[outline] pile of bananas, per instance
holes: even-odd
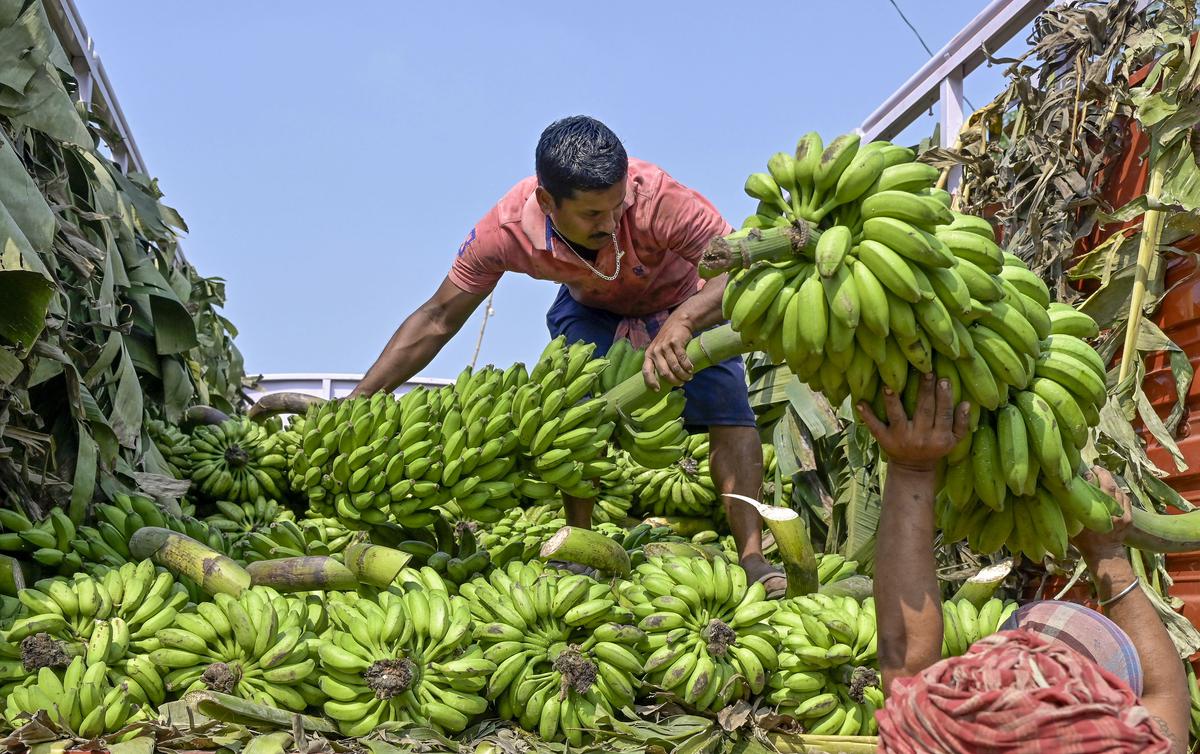
[[[807,733],[825,735],[873,735],[876,730],[874,712],[884,705],[879,673],[875,670],[877,641],[874,602],[870,598],[862,604],[850,597],[834,597],[818,593],[782,601],[771,622],[781,638],[778,670],[769,681],[770,692],[764,698],[776,706],[779,712],[801,721]]]
[[[316,665],[311,649],[323,621],[322,604],[279,593],[267,587],[255,586],[246,590],[238,597],[218,593],[211,601],[200,602],[175,615],[170,627],[159,630],[155,635],[160,647],[149,654],[154,664],[169,671],[164,680],[166,690],[179,697],[190,691],[207,689],[229,694],[270,706],[298,712],[324,702],[324,696],[311,677]]]
[[[239,542],[239,559],[249,562],[281,558],[312,556],[331,556],[337,559],[356,533],[344,528],[338,520],[330,518],[304,518],[294,522],[290,516],[265,527],[248,533]]]
[[[530,373],[519,363],[503,371],[490,367],[464,370],[452,385],[434,390],[418,388],[397,399],[385,394],[326,403],[311,407],[295,431],[303,436],[292,458],[291,477],[319,514],[336,517],[354,526],[393,523],[416,530],[436,520],[435,507],[447,505],[464,518],[493,521],[522,502],[517,492],[532,498],[547,498],[559,492],[580,497],[595,497],[594,478],[607,469],[590,465],[605,453],[614,424],[603,420],[601,399],[583,400],[593,390],[607,360],[590,358],[595,346],[577,343],[568,347],[562,337],[550,343]]]
[[[457,587],[487,570],[491,565],[491,555],[487,549],[479,545],[477,534],[477,525],[469,521],[461,520],[453,524],[443,516],[439,516],[431,528],[409,532],[410,536],[419,537],[400,542],[396,548],[413,556],[411,567],[428,566],[445,581],[445,587],[453,593],[457,593]]]
[[[189,477],[194,489],[210,500],[227,500],[237,503],[252,501],[261,496],[282,500],[288,488],[285,472],[288,465],[286,449],[277,437],[246,417],[236,417],[217,424],[198,426],[191,435],[192,452],[190,456],[191,466]]]
[[[967,599],[949,600],[942,602],[944,633],[942,652],[943,657],[958,656],[966,653],[973,643],[996,632],[1018,608],[1018,603],[1011,601],[1004,601],[998,598],[992,598],[978,608]]]
[[[526,562],[536,559],[541,547],[546,540],[566,524],[561,512],[551,505],[541,505],[528,508],[510,510],[502,521],[484,530],[479,536],[479,544],[490,553],[492,563],[500,568],[513,561]]]
[[[488,580],[478,579],[461,587],[477,623],[474,635],[484,649],[484,657],[497,665],[485,691],[502,718],[515,720],[526,730],[535,731],[546,741],[566,740],[574,746],[582,745],[601,715],[614,716],[617,711],[632,705],[638,693],[644,661],[636,648],[647,636],[626,622],[624,613],[615,604],[609,586],[579,574],[564,575],[532,565],[511,563],[506,570],[494,570]]]
[[[42,522],[33,522],[23,511],[7,508],[0,508],[0,552],[25,554],[42,566],[67,575],[83,568],[83,557],[70,545],[78,533],[70,517],[59,508],[53,508]]]
[[[89,667],[104,662],[111,682],[124,688],[140,703],[159,704],[165,699],[165,688],[149,653],[156,649],[160,631],[175,619],[177,610],[187,602],[187,594],[169,572],[156,573],[153,562],[144,561],[106,570],[98,578],[79,572],[70,580],[61,577],[39,581],[34,587],[21,590],[17,598],[26,608],[5,632],[6,656],[17,655],[27,673],[44,667],[59,668],[70,657],[83,657]]]
[[[152,419],[145,422],[150,437],[163,458],[168,468],[177,479],[185,479],[189,478],[192,466],[192,454],[194,450],[189,436],[173,424],[169,424],[159,419]]]
[[[374,599],[352,599],[330,605],[330,630],[316,644],[321,667],[317,682],[328,698],[322,708],[346,736],[364,736],[382,723],[395,722],[433,726],[444,732],[458,733],[489,706],[480,693],[497,666],[485,658],[472,637],[473,618],[465,600],[437,587],[436,575],[410,581],[425,585],[404,591],[383,591]]]
[[[702,517],[711,515],[717,499],[717,495],[709,467],[709,439],[706,433],[690,435],[683,443],[684,453],[678,461],[664,468],[638,468],[633,476],[633,482],[638,491],[638,509],[643,516],[691,516]]]
[[[837,404],[847,398],[868,403],[883,417],[883,386],[901,395],[912,412],[921,375],[931,373],[951,383],[954,399],[973,403],[972,434],[948,459],[947,496],[961,514],[971,517],[966,533],[990,527],[982,543],[995,548],[1005,544],[1032,557],[1057,552],[1072,526],[1106,527],[1110,505],[1078,476],[1081,450],[1106,398],[1106,370],[1100,357],[1082,338],[1096,336],[1096,325],[1087,315],[1051,301],[1047,286],[1016,257],[1002,251],[987,220],[949,211],[947,193],[933,189],[938,170],[913,161],[913,151],[881,141],[859,147],[858,135],[841,135],[824,150],[816,133],[802,137],[795,157],[781,152],[747,182],[746,191],[761,201],[759,213],[747,223],[754,228],[803,225],[820,236],[797,257],[781,262],[758,262],[731,277],[723,302],[724,312],[741,335]],[[1040,503],[1039,486],[1061,502],[1052,509]]]
[[[76,655],[63,670],[56,671],[44,666],[7,695],[4,713],[9,725],[15,728],[40,711],[44,711],[61,731],[66,731],[78,738],[88,740],[104,735],[117,733],[132,723],[153,718],[152,710],[130,698],[123,685],[112,685],[108,678],[108,668],[103,661],[88,661]],[[140,731],[136,727],[114,740],[121,741],[137,736]]]
[[[636,567],[635,580],[618,586],[621,601],[640,622],[638,626],[647,633],[646,647],[650,652],[645,667],[647,684],[678,698],[695,710],[719,711],[735,700],[763,693],[777,662],[776,635],[767,620],[775,611],[778,603],[766,600],[766,590],[760,582],[747,585],[745,570],[720,558],[655,557]]]

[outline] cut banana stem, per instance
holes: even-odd
[[[773,262],[801,256],[801,252],[807,251],[811,255],[819,235],[807,222],[795,221],[790,226],[761,229],[752,229],[747,233],[739,233],[713,239],[703,253],[699,263],[700,276],[707,279],[732,270],[748,268],[754,262]]]
[[[246,570],[251,576],[253,586],[269,586],[280,592],[294,592],[323,590],[348,591],[357,589],[360,583],[354,573],[341,563],[328,556],[301,556],[257,561],[247,565]]]
[[[630,573],[631,565],[629,556],[625,549],[612,538],[591,530],[568,526],[564,526],[542,545],[539,555],[544,561],[553,559],[584,565],[605,573],[625,577]]]
[[[1132,526],[1126,537],[1126,545],[1145,551],[1161,553],[1191,552],[1200,549],[1200,511],[1175,515],[1154,513],[1134,506]]]
[[[952,597],[952,601],[967,600],[979,608],[989,601],[1011,572],[1013,563],[1011,558],[1007,558],[1000,562],[984,567],[962,585]]]
[[[260,422],[272,416],[280,414],[294,414],[301,415],[305,414],[311,405],[324,403],[325,399],[308,394],[291,392],[269,394],[262,397],[246,412],[248,416],[252,421]]]
[[[298,720],[301,727],[306,731],[323,733],[337,733],[337,727],[323,718],[306,715],[301,715],[288,711],[255,703],[230,695],[212,691],[197,691],[186,694],[183,700],[188,707],[211,719],[257,728],[268,727],[277,727],[291,728],[294,720]]]
[[[186,427],[192,427],[204,425],[217,425],[230,419],[228,415],[213,407],[200,405],[189,408],[185,413],[183,419],[183,425]]]
[[[408,564],[412,557],[409,553],[387,547],[361,542],[349,544],[344,550],[343,558],[347,567],[359,581],[381,588],[389,587]]]
[[[155,527],[141,527],[129,539],[129,551],[137,559],[150,559],[178,576],[185,576],[195,582],[209,595],[226,594],[236,597],[251,586],[251,577],[249,573],[229,557],[186,535],[165,528]]]
[[[730,325],[726,324],[703,332],[692,338],[687,347],[687,354],[692,363],[694,373],[732,357],[753,350]],[[646,385],[640,372],[621,382],[602,396],[607,403],[603,421],[615,420],[619,412],[630,412],[655,395]]]
[[[808,532],[803,520],[794,509],[766,505],[751,498],[734,493],[723,493],[723,495],[746,503],[758,510],[774,537],[788,577],[787,598],[795,597],[817,592],[819,588],[818,565]]]

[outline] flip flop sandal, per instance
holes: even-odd
[[[759,577],[756,581],[763,584],[767,591],[767,599],[781,599],[786,596],[787,584],[787,576],[781,571],[771,571]],[[773,586],[769,584],[773,580],[777,583]]]

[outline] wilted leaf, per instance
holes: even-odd
[[[44,327],[47,310],[55,289],[53,283],[41,274],[25,270],[0,270],[0,336],[27,353]]]
[[[165,355],[182,353],[195,348],[198,344],[194,321],[185,308],[174,298],[151,293],[149,297],[154,323],[154,332],[157,355]]]

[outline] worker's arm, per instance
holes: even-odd
[[[1136,648],[1143,674],[1142,703],[1175,743],[1175,751],[1184,752],[1183,744],[1188,740],[1190,712],[1189,694],[1185,672],[1175,646],[1151,602],[1140,588],[1135,588],[1119,600],[1100,609],[1128,635]],[[1099,600],[1104,601],[1120,593],[1135,581],[1135,574],[1123,542],[1132,520],[1130,500],[1106,469],[1096,467],[1093,471],[1093,481],[1098,482],[1101,489],[1121,502],[1124,509],[1122,517],[1114,517],[1114,530],[1103,535],[1085,530],[1072,541],[1082,554],[1094,581]]]
[[[686,353],[686,346],[695,333],[719,323],[722,319],[721,304],[728,276],[724,274],[710,280],[694,295],[685,301],[671,313],[647,348],[643,369],[643,375],[647,386],[654,390],[659,390],[661,379],[673,385],[681,385],[693,377],[693,365]]]
[[[429,363],[462,326],[488,294],[465,293],[447,277],[431,298],[419,307],[399,326],[376,361],[352,392],[352,396],[372,394],[381,391],[391,391],[412,377]]]
[[[913,419],[908,418],[897,394],[885,388],[887,423],[881,422],[864,402],[857,407],[863,420],[888,458],[875,558],[877,565],[874,586],[878,641],[878,659],[886,692],[895,679],[914,675],[940,660],[944,628],[934,554],[934,500],[938,464],[968,431],[968,404],[954,405],[948,381],[935,382],[931,374],[923,376]]]

